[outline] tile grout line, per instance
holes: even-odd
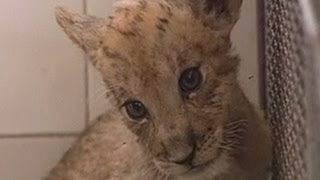
[[[85,53],[83,54],[85,63],[84,72],[84,76],[85,94],[85,115],[84,113],[85,119],[85,127],[86,129],[89,125],[90,111],[90,106],[89,89],[89,79],[88,60],[86,55]],[[85,0],[83,0],[83,13],[86,14],[87,14],[87,1]]]
[[[78,137],[80,133],[74,133],[70,132],[72,133],[30,133],[12,134],[0,134],[0,139],[7,139],[24,138],[59,138],[74,137]]]

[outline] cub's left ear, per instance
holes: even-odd
[[[233,27],[239,18],[240,14],[240,9],[242,4],[242,0],[189,0],[190,5],[195,15],[203,20],[205,25],[206,25],[213,28],[213,29],[225,31],[226,33],[230,33]]]
[[[103,33],[106,27],[106,20],[99,18],[82,14],[68,9],[63,7],[57,7],[55,13],[56,19],[58,23],[73,42],[80,46],[86,53],[88,53],[98,48],[100,42],[104,35]]]

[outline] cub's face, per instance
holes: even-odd
[[[231,92],[236,85],[236,71],[238,63],[238,59],[230,53],[230,32],[238,17],[241,0],[202,0],[197,3],[188,0],[175,2],[165,1],[123,1],[115,10],[114,15],[107,20],[77,14],[61,8],[57,10],[57,19],[67,34],[89,54],[95,67],[100,71],[107,86],[116,100],[116,105],[123,114],[123,119],[130,130],[137,135],[139,142],[153,159],[154,163],[162,173],[181,176],[191,174],[195,174],[217,166],[227,166],[227,154],[235,143],[232,138],[227,139],[227,132],[232,130],[240,124],[233,124],[228,121],[229,101]]]

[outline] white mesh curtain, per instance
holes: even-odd
[[[267,113],[273,127],[274,142],[273,177],[274,180],[320,180],[320,108],[319,104],[320,84],[320,43],[319,32],[320,0],[264,0],[265,38],[265,74],[266,96],[266,103]]]

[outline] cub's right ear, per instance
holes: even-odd
[[[58,23],[73,42],[79,45],[84,51],[88,53],[93,50],[96,50],[99,46],[100,42],[103,37],[103,31],[106,26],[106,20],[82,14],[76,12],[63,7],[57,7],[55,13],[56,19]]]
[[[241,5],[242,5],[242,0],[188,0],[191,7],[191,8],[196,16],[202,19],[203,21],[207,26],[220,31],[225,31],[227,34],[230,33],[233,27],[239,18]]]

